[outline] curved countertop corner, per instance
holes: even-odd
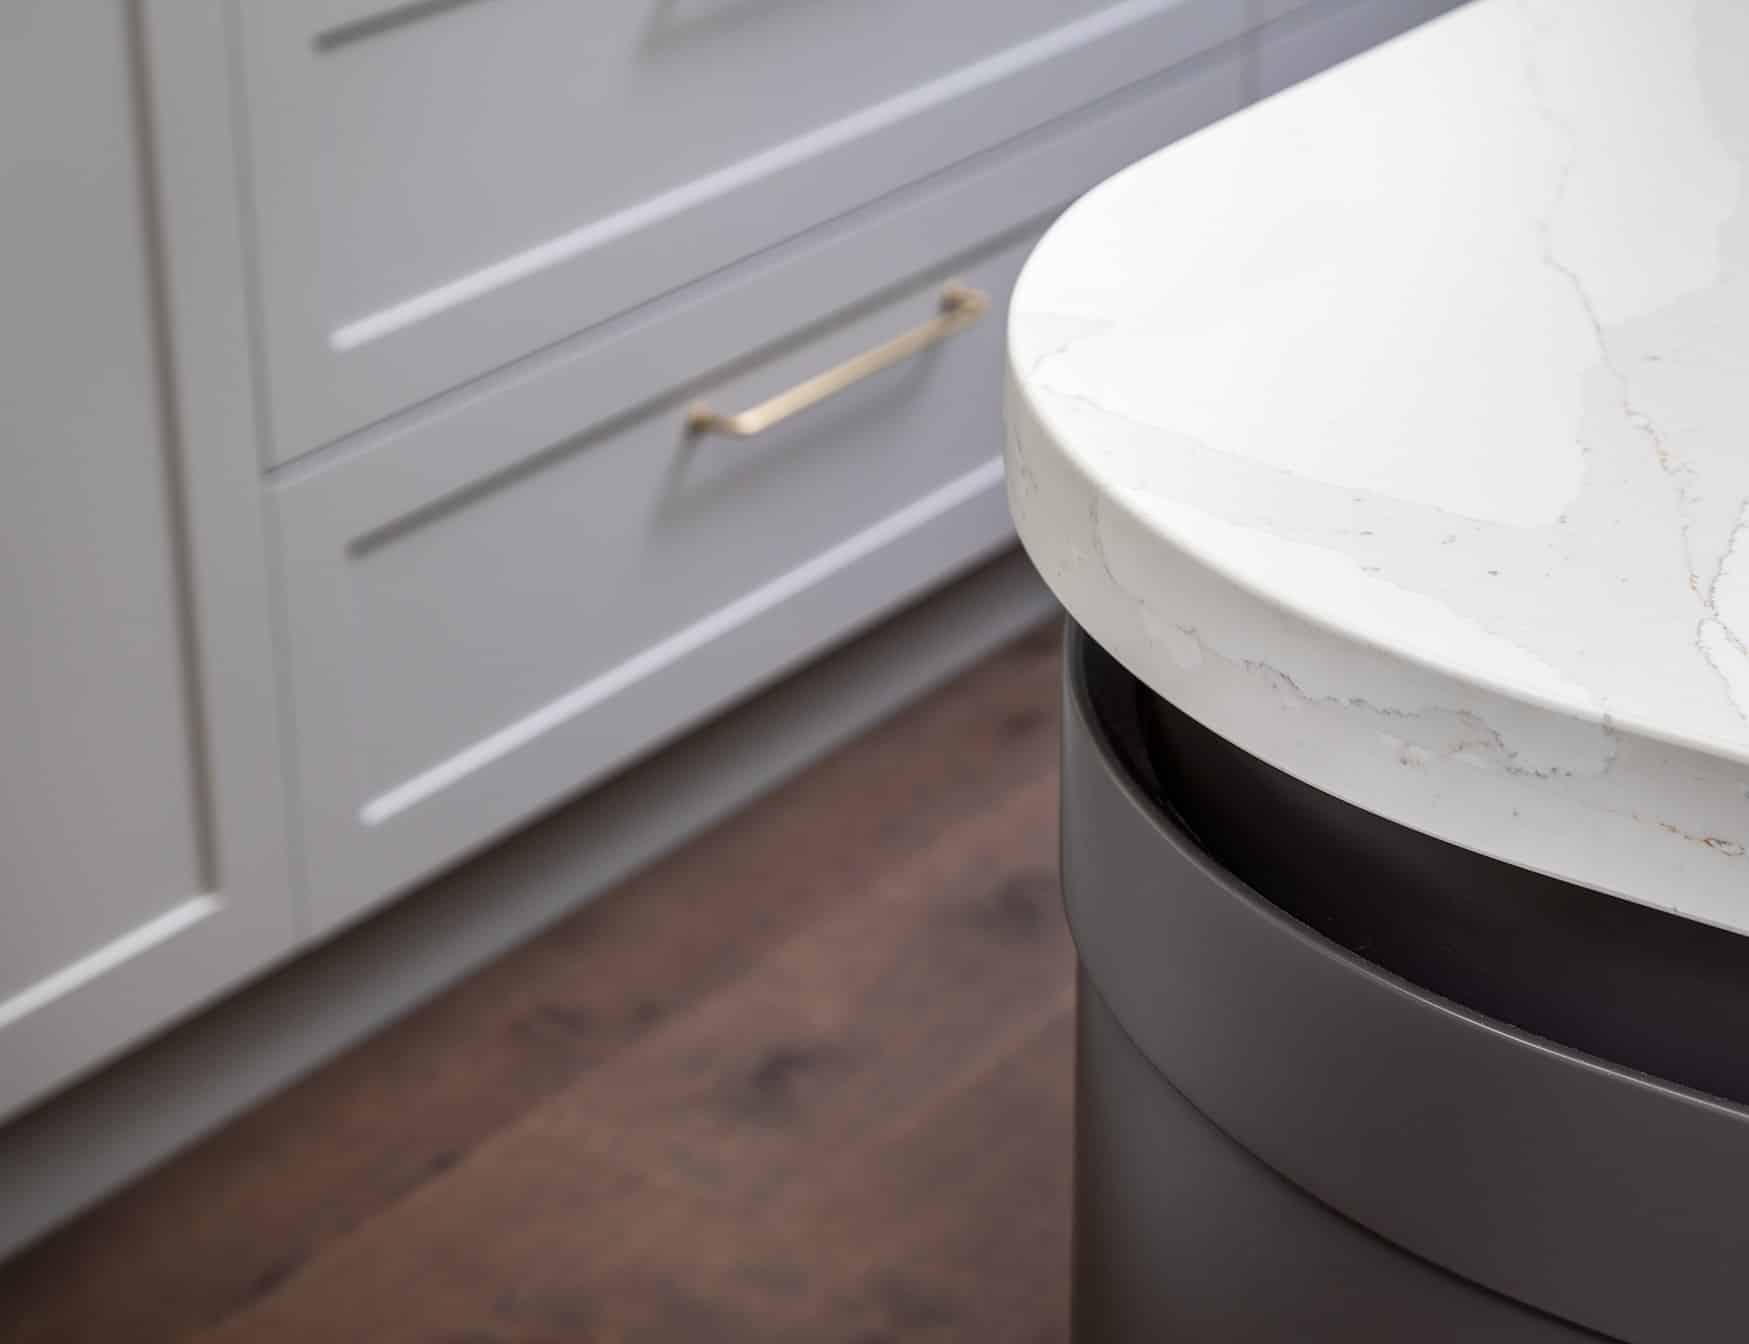
[[[1475,851],[1737,931],[1749,932],[1749,219],[1743,196],[1749,151],[1749,7],[1732,0],[1479,0],[1168,148],[1111,179],[1070,209],[1035,250],[1014,292],[1009,329],[1008,493],[1025,548],[1075,620],[1155,691],[1253,755],[1358,806]]]

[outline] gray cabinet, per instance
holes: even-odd
[[[1240,32],[1244,15],[1238,0],[1007,0],[962,5],[932,0],[849,0],[779,5],[730,0],[478,0],[415,5],[384,0],[245,0],[239,5],[255,216],[259,222],[266,366],[273,386],[271,456],[281,462],[814,227],[1138,81]]]
[[[1254,18],[1261,26],[1254,35],[1256,66],[1253,93],[1263,99],[1458,6],[1464,0],[1249,0],[1255,8]]]
[[[1429,12],[1446,0],[835,0],[786,5],[728,0],[85,0],[0,3],[0,1085],[1,1120],[265,968],[457,862],[1010,543],[1000,477],[1000,354],[1006,293],[1036,232],[1073,197],[1145,154]],[[985,320],[751,441],[687,436],[687,406],[748,407],[927,320],[954,279],[990,293]]]
[[[893,200],[681,298],[651,304],[631,322],[579,338],[346,444],[277,474],[270,495],[283,546],[298,789],[313,919],[320,930],[351,919],[1013,541],[1002,485],[999,397],[1007,294],[1042,222],[1074,194],[1156,146],[1233,111],[1240,103],[1239,64],[1231,58],[1166,74],[1055,136],[1023,139],[950,181]],[[726,412],[753,405],[932,319],[946,283],[958,280],[992,296],[983,321],[749,440],[687,433],[687,406],[699,398]]]
[[[224,241],[207,237],[196,267],[152,245],[144,51],[122,0],[16,0],[0,9],[0,296],[0,755],[0,1117],[187,1010],[289,946],[295,926],[286,870],[264,559],[247,396],[235,300],[216,290],[197,299],[201,268],[223,263]],[[161,340],[171,310],[198,302],[204,312],[177,347]],[[216,134],[208,123],[162,161],[170,174]]]

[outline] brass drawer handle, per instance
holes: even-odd
[[[725,415],[698,403],[687,412],[687,432],[696,435],[715,433],[737,438],[750,438],[847,388],[975,324],[989,308],[989,296],[968,286],[955,283],[946,286],[941,296],[939,314],[923,324],[738,414]]]

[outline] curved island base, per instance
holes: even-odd
[[[1074,629],[1066,657],[1062,880],[1081,965],[1074,1336],[1079,1341],[1419,1341],[1722,1340],[1742,1337],[1749,1163],[1749,939],[1483,857],[1362,811],[1276,771],[1178,713]]]

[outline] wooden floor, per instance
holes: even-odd
[[[1073,963],[1056,893],[1057,638],[1051,633],[1017,644],[695,843],[263,1106],[0,1271],[0,1340],[23,1341],[507,1344],[511,1341],[1055,1341],[1066,1337]]]

